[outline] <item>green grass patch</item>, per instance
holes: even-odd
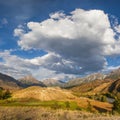
[[[40,106],[45,107],[49,107],[53,109],[60,109],[75,110],[81,110],[81,109],[77,104],[76,102],[72,101],[41,101],[32,99],[27,101],[28,100],[22,100],[24,99],[20,100],[6,99],[8,100],[0,100],[0,106],[37,106],[35,107]]]

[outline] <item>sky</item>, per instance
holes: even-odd
[[[56,0],[13,0],[9,1],[5,0],[0,2],[0,72],[12,76],[17,79],[28,75],[32,75],[36,78],[40,80],[51,78],[64,80],[82,76],[98,72],[106,72],[120,67],[120,9],[119,11],[120,0]]]

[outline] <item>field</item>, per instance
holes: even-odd
[[[71,110],[81,110],[83,109],[79,107],[76,102],[72,101],[41,101],[33,99],[28,100],[24,99],[20,100],[22,99],[16,100],[9,99],[7,100],[0,100],[0,106],[4,106],[5,107],[7,106],[12,107],[16,106],[17,107],[42,107],[46,108],[47,106],[47,108],[56,109],[54,110],[58,109],[62,109],[66,110],[64,109]]]
[[[78,97],[73,95],[71,91],[66,90],[58,88],[43,88],[36,86],[33,87],[31,87],[16,91],[15,90],[12,94],[8,91],[1,90],[0,109],[0,120],[97,120],[120,120],[119,108],[117,102],[116,104],[117,109],[115,110],[113,109],[114,105],[107,102],[103,102],[85,97]]]
[[[0,120],[120,120],[120,116],[113,116],[109,114],[106,113],[102,114],[97,113],[97,114],[90,113],[86,112],[78,111],[65,110],[61,109],[54,110],[50,108],[36,107],[30,106],[32,107],[24,106],[25,107],[20,106],[14,107],[16,106],[7,106],[5,107],[1,106],[0,109]]]
[[[33,99],[27,100],[29,99],[20,99],[14,100],[10,98],[11,99],[4,100],[0,100],[0,120],[120,120],[120,116],[118,114],[112,115],[111,113],[107,112],[99,113],[101,112],[91,112],[90,114],[90,107],[89,110],[83,108],[79,106],[78,105],[76,102],[72,101],[41,101]]]

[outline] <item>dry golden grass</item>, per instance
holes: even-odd
[[[90,105],[92,109],[92,112],[98,112],[96,111],[103,112],[111,112],[112,110],[113,105],[106,102],[102,102],[94,100],[88,99],[90,98],[81,97],[80,98],[76,100],[78,104],[79,107],[87,109],[89,106]]]
[[[111,79],[106,79],[104,80],[98,80],[90,81],[89,83],[85,83],[75,87],[74,87],[70,89],[74,92],[86,93],[92,91],[98,93],[96,92],[100,92],[104,89],[109,87],[108,86],[113,82]],[[107,92],[107,89],[106,90]]]
[[[80,111],[76,111],[60,110],[55,110],[47,109],[39,107],[0,107],[0,120],[120,120],[120,117],[118,116],[114,116],[107,114],[97,114],[89,113]]]
[[[36,86],[32,87],[31,87],[17,91],[18,92],[13,93],[12,98],[15,99],[36,99],[42,101],[53,101],[51,100],[60,101],[73,101],[77,103],[80,108],[86,109],[88,108],[88,104],[90,104],[92,107],[93,111],[99,111],[101,112],[112,111],[112,107],[113,107],[111,104],[103,102],[98,102],[100,101],[93,100],[83,97],[79,97],[79,98],[73,95],[70,91],[58,88],[59,87],[52,87],[44,88]]]
[[[33,87],[29,87],[25,89],[23,89],[19,91],[14,92],[12,96],[13,100],[14,99],[31,98],[36,99],[43,101],[58,100],[68,100],[76,98],[74,97],[76,96],[72,95],[72,93],[66,90],[61,89],[57,87],[53,88],[55,87],[50,87],[44,88],[37,86],[31,86]]]

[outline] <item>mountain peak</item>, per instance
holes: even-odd
[[[40,86],[45,87],[45,85],[40,81],[36,79],[31,75],[27,75],[29,76],[26,76],[20,79],[19,80],[24,87],[33,86]]]
[[[20,88],[20,84],[19,81],[18,81],[12,77],[8,75],[0,73],[0,87],[4,89],[19,89]]]

